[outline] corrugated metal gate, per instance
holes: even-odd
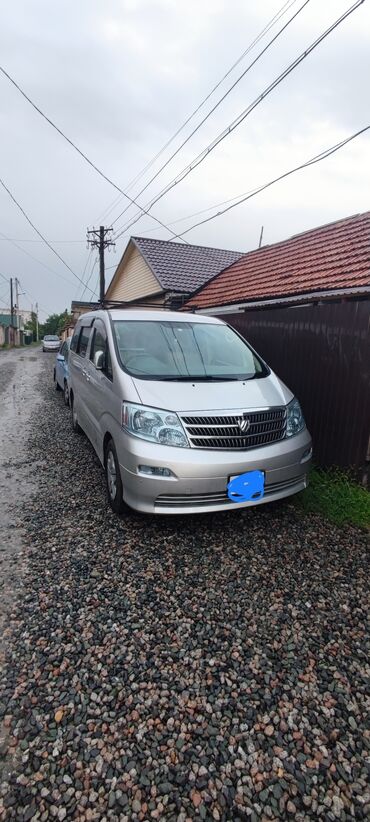
[[[256,349],[272,368],[297,396],[302,404],[306,420],[314,441],[314,455],[316,462],[324,466],[354,467],[360,476],[364,477],[369,458],[370,416],[370,300],[339,302],[296,307],[252,310],[240,313],[218,315],[237,329]]]

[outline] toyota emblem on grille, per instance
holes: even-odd
[[[239,418],[238,422],[238,426],[241,433],[245,433],[249,430],[250,426],[251,425],[250,420],[247,414],[243,414],[241,418]]]

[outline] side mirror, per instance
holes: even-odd
[[[104,351],[97,351],[94,355],[93,361],[94,365],[97,370],[103,370],[105,363],[105,355]]]
[[[57,356],[57,360],[60,362],[64,362],[65,358],[63,357],[65,356],[60,353],[58,353]]]

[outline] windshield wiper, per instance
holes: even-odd
[[[222,381],[239,381],[240,378],[236,377],[229,376],[207,375],[180,375],[174,376],[159,376],[153,377],[153,379],[163,381],[172,381],[191,382],[195,382]]]

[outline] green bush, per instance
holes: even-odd
[[[370,529],[370,492],[358,484],[347,474],[337,469],[323,470],[315,467],[311,472],[309,486],[297,498],[297,504],[306,511],[317,512],[325,516],[338,525],[349,523]]]

